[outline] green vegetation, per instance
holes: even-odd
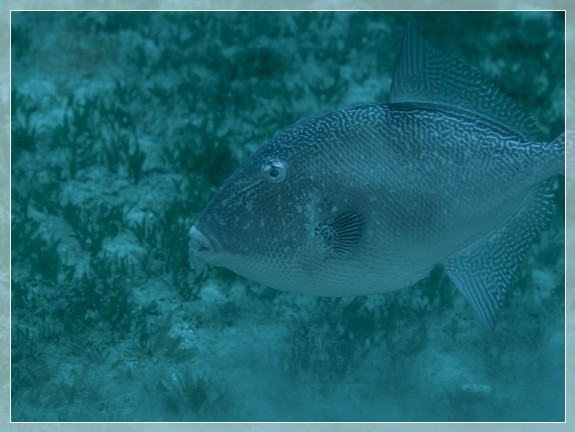
[[[203,376],[195,376],[187,367],[182,370],[175,372],[172,377],[161,378],[156,381],[153,394],[156,399],[159,395],[159,401],[164,404],[170,414],[166,421],[225,421],[231,410],[231,405],[230,395],[224,392],[211,380]]]

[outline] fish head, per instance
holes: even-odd
[[[296,123],[273,138],[235,171],[208,204],[189,232],[191,239],[192,255],[212,265],[225,267],[243,276],[274,288],[290,291],[304,291],[308,280],[318,274],[323,260],[336,258],[348,254],[360,237],[363,220],[360,213],[349,210],[349,204],[330,191],[337,187],[337,173],[329,169],[322,145],[310,130],[313,126]]]

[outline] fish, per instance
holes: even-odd
[[[440,264],[487,328],[493,329],[500,309],[531,244],[555,215],[554,188],[558,176],[564,173],[565,133],[550,141],[541,140],[534,120],[487,78],[449,54],[443,52],[422,35],[410,19],[405,26],[400,52],[396,62],[388,102],[359,104],[304,119],[280,131],[235,170],[203,210],[189,231],[191,256],[211,265],[225,267],[244,277],[279,290],[321,296],[353,296],[398,290],[412,285],[424,277],[436,266]]]

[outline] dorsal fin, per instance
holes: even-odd
[[[539,132],[535,123],[514,101],[491,82],[456,58],[443,52],[434,46],[422,36],[409,19],[404,32],[401,51],[395,66],[390,94],[390,103],[419,103],[444,106],[458,109],[491,121],[514,132],[526,140],[534,141],[538,139]]]

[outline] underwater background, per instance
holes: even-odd
[[[484,328],[468,304],[439,267],[415,286],[391,293],[341,298],[324,298],[280,292],[255,284],[226,270],[204,266],[189,256],[187,232],[205,205],[236,166],[280,129],[302,118],[356,103],[386,100],[407,14],[396,12],[162,12],[12,12],[12,215],[11,346],[12,421],[564,421],[564,177],[557,178],[557,216],[531,249],[493,331]],[[416,24],[434,44],[488,76],[533,116],[547,141],[555,138],[564,128],[564,14],[560,12],[436,13],[412,13]]]

